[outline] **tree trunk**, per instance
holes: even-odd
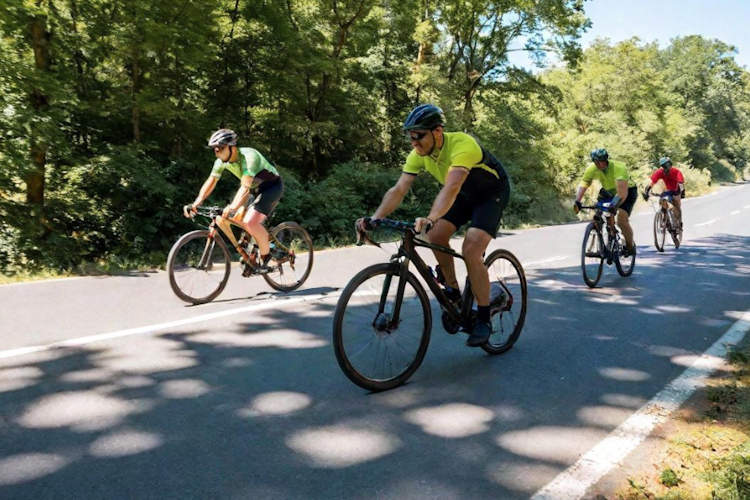
[[[45,178],[46,156],[48,145],[40,130],[32,124],[30,153],[32,166],[25,176],[26,188],[26,202],[31,205],[36,217],[41,218],[44,204]],[[49,45],[50,34],[47,28],[46,16],[38,15],[32,19],[29,27],[34,55],[36,70],[44,73],[50,70]],[[37,117],[45,113],[49,107],[48,100],[42,89],[35,88],[31,91],[30,98],[31,104]]]

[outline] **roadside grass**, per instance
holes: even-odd
[[[615,498],[623,500],[658,499],[670,500],[687,499],[745,500],[750,499],[750,345],[746,342],[743,347],[729,351],[728,360],[731,370],[716,375],[709,380],[706,388],[697,392],[679,418],[673,419],[673,426],[664,440],[664,447],[654,458],[653,462],[643,464],[637,477],[627,477],[627,484],[617,492]]]

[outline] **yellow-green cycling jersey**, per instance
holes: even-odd
[[[412,174],[418,174],[425,170],[437,179],[440,184],[444,184],[448,172],[451,167],[464,167],[470,170],[476,168],[484,170],[490,173],[496,178],[503,180],[508,178],[500,163],[485,150],[481,146],[473,136],[462,132],[445,132],[443,135],[444,141],[440,150],[436,147],[430,156],[421,156],[413,149],[408,156],[402,172]]]
[[[590,165],[584,172],[581,182],[582,186],[588,188],[594,179],[598,180],[603,188],[613,194],[617,193],[617,181],[623,180],[627,182],[629,188],[637,185],[631,178],[627,168],[623,162],[613,160],[609,160],[607,168],[603,171],[599,170],[596,165]]]
[[[266,181],[275,181],[280,177],[278,172],[272,164],[255,149],[247,147],[242,147],[238,149],[238,157],[236,162],[222,162],[218,157],[215,161],[210,175],[216,178],[220,178],[224,170],[228,170],[240,180],[244,174],[254,178],[254,184],[258,185]]]

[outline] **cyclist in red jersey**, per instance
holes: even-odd
[[[650,185],[646,188],[643,199],[647,199],[651,189],[659,180],[663,180],[667,190],[671,192],[673,196],[671,201],[673,205],[679,224],[680,230],[682,230],[682,222],[681,199],[685,197],[684,176],[678,168],[672,166],[672,160],[668,157],[662,157],[659,161],[660,168],[653,173],[650,178]]]

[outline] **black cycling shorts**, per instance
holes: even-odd
[[[249,199],[245,209],[249,207],[269,217],[281,198],[283,193],[283,183],[279,176],[276,180],[263,182],[258,188],[258,193],[254,199]]]
[[[629,217],[630,216],[638,195],[637,189],[636,185],[628,188],[628,194],[625,200],[621,204],[617,209],[622,209],[626,211]],[[612,199],[613,195],[608,191],[602,188],[599,193],[598,201],[608,201]]]
[[[509,201],[510,193],[510,187],[506,175],[499,179],[487,171],[479,168],[474,168],[470,172],[461,189],[454,203],[446,214],[442,218],[452,223],[458,229],[467,222],[471,221],[470,227],[475,227],[483,230],[495,238],[503,212]]]

